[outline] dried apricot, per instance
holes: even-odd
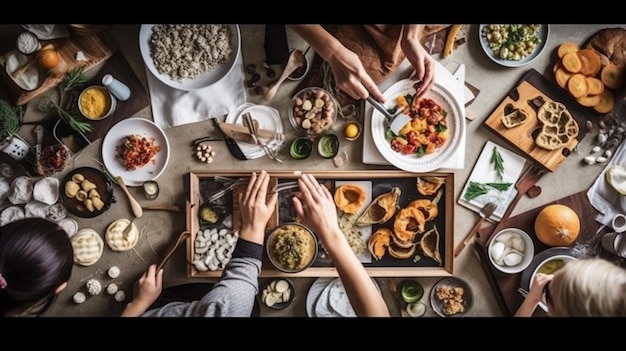
[[[594,77],[587,77],[588,93],[590,95],[597,95],[601,94],[604,90],[605,86],[603,82],[599,79]]]
[[[576,52],[570,52],[566,54],[561,58],[561,62],[563,66],[568,72],[573,73],[578,73],[582,67],[582,64],[579,57]]]
[[[580,73],[581,73],[587,76],[594,76],[600,71],[601,65],[600,58],[594,50],[590,49],[582,49],[577,52],[581,62],[581,66]]]

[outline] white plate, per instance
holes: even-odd
[[[327,311],[328,313],[322,316],[318,316],[316,313],[316,305],[325,288],[331,283],[340,278],[336,277],[320,277],[313,283],[307,294],[306,301],[306,311],[308,317],[342,317],[340,314],[331,310]],[[372,280],[380,292],[380,288],[376,280],[372,278]]]
[[[228,115],[225,122],[235,124],[244,125],[243,120],[243,113],[250,113],[253,119],[258,121],[258,128],[261,129],[271,130],[281,134],[283,133],[283,127],[281,118],[278,110],[272,107],[264,105],[258,105],[247,103]],[[261,146],[242,142],[236,142],[248,159],[254,159],[266,156],[266,155]],[[282,148],[282,141],[274,139],[268,139],[260,138],[260,140],[266,142],[269,148],[278,151]]]
[[[168,139],[162,129],[153,122],[144,118],[134,117],[125,119],[117,123],[108,131],[103,140],[102,145],[102,156],[103,162],[109,172],[114,176],[121,176],[127,186],[141,186],[145,181],[157,179],[165,169],[169,159],[170,152]],[[127,170],[125,166],[116,158],[116,148],[122,143],[124,138],[132,134],[136,134],[148,138],[154,138],[156,145],[160,146],[160,150],[155,156],[152,161],[144,166],[132,171]]]
[[[446,118],[449,133],[449,137],[445,144],[432,153],[419,157],[412,155],[406,155],[395,151],[391,148],[390,143],[385,137],[385,117],[377,110],[373,109],[371,121],[371,131],[374,142],[381,155],[391,164],[405,171],[412,172],[429,172],[440,168],[458,149],[465,131],[464,110],[448,89],[436,83],[423,97],[432,99],[441,105],[448,113]],[[384,92],[386,100],[385,108],[395,107],[397,97],[401,95],[414,94],[415,90],[413,87],[414,81],[410,79],[404,79],[395,83]]]
[[[502,59],[496,56],[490,47],[486,38],[483,34],[483,28],[487,26],[487,24],[481,24],[479,27],[479,39],[482,49],[491,60],[503,66],[510,67],[518,67],[523,66],[532,62],[539,56],[546,46],[548,40],[549,30],[549,24],[542,24],[538,32],[538,37],[541,41],[536,47],[533,53],[520,60],[515,61]]]
[[[183,79],[180,81],[173,80],[168,74],[163,74],[158,71],[151,56],[150,44],[149,44],[152,34],[152,29],[156,24],[145,24],[141,26],[139,36],[139,46],[144,63],[152,74],[165,84],[175,89],[191,91],[207,87],[219,81],[231,71],[241,51],[241,33],[238,25],[234,24],[229,25],[230,29],[230,42],[233,49],[233,53],[227,62],[216,67],[192,79]]]

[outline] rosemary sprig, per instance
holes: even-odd
[[[78,66],[68,71],[65,76],[63,80],[59,85],[59,88],[61,92],[61,98],[66,93],[70,91],[75,87],[81,84],[87,83],[89,79],[84,73],[84,66]]]
[[[467,189],[464,195],[464,200],[470,201],[475,198],[482,195],[487,194],[490,187],[499,191],[504,191],[508,189],[513,183],[481,183],[473,181],[470,181]]]
[[[503,175],[504,169],[503,160],[497,148],[494,145],[492,155],[490,159],[490,163],[493,163],[496,171],[498,175],[498,179],[502,180],[503,179]]]
[[[92,126],[87,122],[78,120],[75,115],[72,114],[66,110],[60,107],[57,103],[52,100],[50,100],[56,109],[59,116],[62,119],[73,129],[80,132],[88,132],[92,130]]]

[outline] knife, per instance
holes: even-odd
[[[220,129],[227,135],[232,138],[236,140],[250,143],[255,144],[250,135],[250,131],[246,125],[240,124],[235,124],[223,122],[219,122]],[[258,129],[258,136],[264,139],[268,139],[281,141],[285,138],[283,133],[278,133],[274,131],[265,129]]]
[[[224,133],[220,128],[218,119],[216,117],[212,117],[211,120],[214,126],[224,137],[226,145],[231,155],[240,160],[246,160],[248,159],[239,146],[236,141]]]

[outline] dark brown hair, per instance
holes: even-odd
[[[31,314],[40,315],[48,308],[56,296],[55,291],[59,285],[70,280],[73,264],[73,249],[68,235],[57,223],[41,218],[25,218],[12,222],[0,227],[0,273],[6,282],[6,288],[0,290],[0,316],[6,316],[8,312],[18,312],[26,310],[41,302],[44,306]]]

